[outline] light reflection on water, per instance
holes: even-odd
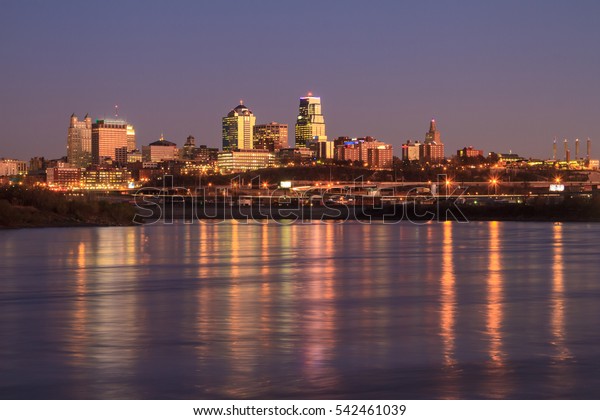
[[[0,294],[0,398],[599,398],[600,371],[595,362],[600,336],[592,321],[600,316],[597,241],[600,225],[503,223],[396,225],[339,223],[244,225],[233,222],[219,225],[202,224],[121,228],[38,229],[1,232]]]

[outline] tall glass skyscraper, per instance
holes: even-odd
[[[299,112],[295,128],[295,147],[307,147],[308,143],[313,142],[323,141],[327,139],[325,129],[325,123],[321,108],[321,98],[312,96],[310,92],[308,96],[300,98]]]
[[[227,116],[222,119],[222,128],[223,150],[227,151],[235,149],[253,149],[253,134],[256,118],[250,110],[240,102],[240,104],[227,114]]]

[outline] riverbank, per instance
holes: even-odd
[[[136,209],[128,203],[115,203],[104,200],[76,196],[70,197],[43,189],[31,189],[17,187],[0,188],[0,228],[54,227],[97,226],[115,226],[132,225]]]
[[[355,220],[363,222],[380,221],[387,223],[410,221],[421,223],[429,221],[520,221],[543,222],[600,222],[600,200],[567,199],[555,204],[540,203],[526,204],[507,203],[478,205],[460,204],[453,201],[443,201],[431,204],[412,203],[391,205],[338,205],[308,204],[296,201],[285,205],[233,205],[225,202],[211,203],[192,200],[178,201],[159,200],[155,202],[145,202],[145,206],[136,206],[128,202],[78,196],[69,196],[42,189],[30,189],[19,187],[0,188],[0,228],[107,226],[119,226],[174,222],[178,220],[186,222],[231,220],[250,221],[280,220],[304,222],[324,220],[340,221]]]

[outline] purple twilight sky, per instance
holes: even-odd
[[[467,144],[487,151],[515,152],[525,156],[551,157],[553,138],[592,139],[596,158],[600,156],[600,3],[595,1],[462,1],[458,2],[406,1],[173,1],[40,1],[2,0],[0,15],[0,157],[27,159],[33,156],[58,157],[66,155],[66,135],[70,113],[98,118],[112,115],[114,105],[119,104],[120,114],[136,127],[139,146],[157,140],[161,134],[181,146],[189,133],[195,136],[198,143],[221,147],[221,118],[243,98],[260,122],[276,121],[290,124],[291,142],[299,97],[310,91],[321,98],[329,137],[372,135],[397,147],[408,139],[422,140],[432,117],[436,119],[449,155]]]

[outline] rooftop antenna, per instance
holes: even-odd
[[[118,118],[118,105],[115,105],[115,118]]]

